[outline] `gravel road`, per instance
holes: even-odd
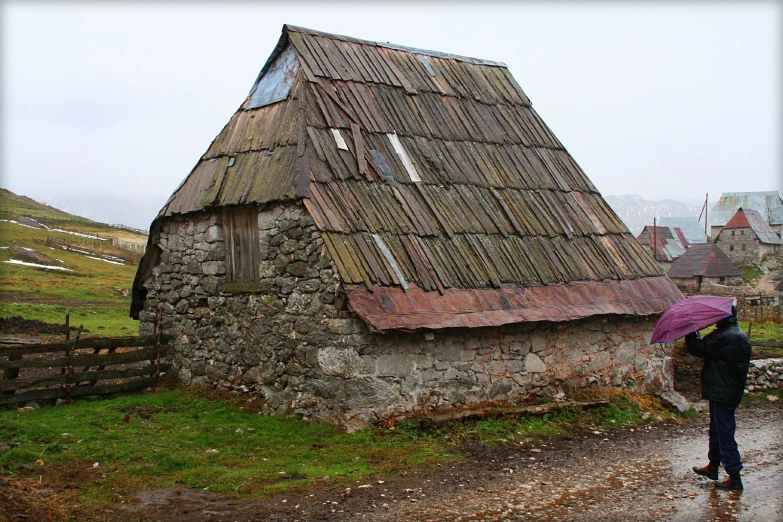
[[[590,431],[539,446],[528,444],[491,450],[482,447],[466,448],[469,457],[464,462],[416,472],[407,476],[381,478],[349,489],[321,483],[305,491],[260,500],[240,501],[197,490],[155,490],[136,492],[139,502],[134,505],[135,514],[162,521],[309,521],[332,520],[415,521],[496,521],[506,520],[561,521],[737,521],[783,522],[783,403],[744,405],[738,410],[738,440],[745,465],[743,473],[745,491],[716,491],[711,481],[695,475],[689,468],[706,462],[707,418],[700,418],[681,426],[661,424],[599,432]]]

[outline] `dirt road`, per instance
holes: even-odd
[[[382,478],[350,488],[322,483],[307,491],[254,501],[239,501],[195,490],[158,490],[135,493],[139,501],[132,510],[152,520],[223,521],[297,520],[450,521],[490,521],[513,520],[548,521],[653,521],[783,521],[783,404],[779,403],[744,406],[738,410],[738,440],[745,465],[743,475],[746,491],[716,491],[711,482],[690,472],[692,465],[706,462],[706,419],[700,418],[683,426],[657,425],[632,429],[626,428],[605,432],[587,432],[539,446],[529,444],[489,451],[483,448],[468,448],[468,461],[400,477]]]

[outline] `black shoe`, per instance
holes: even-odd
[[[718,478],[719,467],[711,463],[706,466],[701,468],[695,466],[691,469],[698,475],[704,476],[712,480],[717,480]]]
[[[741,476],[738,474],[730,476],[725,480],[720,482],[715,483],[715,486],[719,488],[733,490],[743,490],[744,488],[741,480]]]

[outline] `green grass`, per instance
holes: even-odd
[[[73,306],[45,305],[25,303],[0,303],[0,317],[7,318],[18,316],[28,319],[37,320],[54,324],[65,324],[65,315],[70,313],[70,324],[72,328],[84,327],[83,336],[96,337],[138,335],[138,322],[129,317],[129,305],[109,307],[93,306]]]
[[[359,479],[380,471],[453,459],[449,448],[415,440],[404,433],[363,431],[350,435],[342,433],[332,426],[308,423],[302,420],[254,415],[220,400],[208,400],[180,390],[106,400],[80,401],[69,407],[45,407],[32,412],[0,411],[0,444],[11,444],[11,450],[0,453],[0,469],[13,472],[21,464],[33,465],[41,459],[40,474],[62,475],[72,469],[93,470],[95,489],[87,496],[99,496],[118,488],[149,486],[180,486],[256,495],[326,477],[339,481]],[[291,475],[305,475],[302,479],[287,479]],[[121,422],[126,414],[131,418],[128,423]]]
[[[583,410],[564,408],[542,416],[510,415],[431,426],[410,420],[390,430],[364,430],[348,435],[331,426],[284,418],[260,416],[223,400],[203,398],[192,391],[176,390],[102,400],[79,400],[71,406],[45,407],[32,411],[0,410],[0,445],[9,445],[11,450],[0,452],[0,472],[13,473],[23,464],[37,467],[36,474],[53,483],[67,483],[76,473],[88,476],[91,487],[81,491],[86,502],[106,502],[114,492],[125,492],[142,487],[196,487],[243,496],[262,496],[271,492],[301,487],[327,476],[336,484],[347,484],[463,458],[460,450],[465,441],[491,445],[538,441],[579,429],[645,423],[645,411],[675,419],[650,397],[606,390],[610,405]]]
[[[7,222],[0,222],[0,247],[18,246],[29,248],[53,258],[62,260],[69,272],[5,263],[12,258],[9,248],[0,248],[0,294],[5,294],[0,306],[0,317],[8,318],[16,316],[64,325],[65,314],[70,313],[72,326],[83,325],[90,335],[115,336],[134,334],[138,331],[138,323],[128,318],[130,298],[123,295],[122,291],[129,292],[136,270],[136,264],[119,265],[87,257],[77,253],[60,249],[53,249],[44,244],[47,236],[56,235],[49,231],[33,229]]]
[[[0,246],[4,247],[17,246],[32,249],[47,256],[64,261],[64,266],[71,271],[52,270],[6,263],[11,257],[10,250],[6,248],[0,249],[0,292],[18,294],[44,301],[47,299],[122,302],[123,298],[117,288],[128,290],[132,284],[136,269],[135,264],[119,265],[92,258],[70,251],[52,248],[45,245],[46,237],[54,235],[44,230],[31,229],[7,222],[0,222]]]
[[[761,322],[753,322],[752,329],[749,328],[749,322],[745,321],[741,321],[739,324],[741,329],[746,333],[750,330],[752,340],[779,340],[783,341],[783,324],[771,321]]]
[[[751,283],[755,281],[764,275],[764,271],[758,268],[754,266],[755,267],[739,267],[742,273],[742,277],[746,282]]]

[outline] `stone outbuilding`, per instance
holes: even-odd
[[[772,229],[761,214],[754,210],[740,208],[725,225],[715,240],[716,244],[723,250],[734,263],[740,265],[751,265],[758,264],[766,254],[779,254],[783,241]]]
[[[616,386],[648,391],[671,389],[671,361],[667,346],[648,344],[657,317],[683,295],[639,244],[535,110],[504,64],[284,26],[281,38],[249,94],[152,223],[147,249],[134,280],[132,314],[140,320],[140,332],[152,332],[159,312],[162,331],[175,337],[173,365],[184,383],[216,385],[256,395],[269,413],[292,414],[353,430],[388,418],[435,410],[478,406],[489,401],[513,401],[536,395],[552,396],[591,386]]]
[[[714,285],[726,285],[739,281],[742,275],[741,271],[715,243],[709,243],[693,245],[680,257],[673,263],[668,271],[668,276],[681,288],[693,292],[703,290],[705,286]]]

